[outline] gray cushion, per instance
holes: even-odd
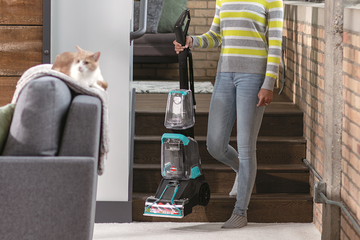
[[[162,56],[162,57],[166,56],[177,57],[177,55],[174,49],[173,41],[175,40],[175,34],[173,33],[159,33],[157,34],[146,34],[142,37],[134,40],[134,47],[133,52],[134,56]]]
[[[8,104],[0,108],[0,155],[5,144],[6,139],[8,134],[12,118],[15,106],[15,104]]]
[[[9,135],[2,155],[15,156],[53,156],[57,154],[64,120],[71,101],[71,94],[69,89],[65,83],[55,77],[46,76],[32,81],[26,85],[20,94],[14,113]]]
[[[182,12],[186,9],[188,0],[166,0],[164,4],[163,9],[160,20],[158,24],[158,29],[157,29],[159,33],[167,33],[174,32],[174,26],[177,20],[180,16]]]
[[[164,3],[164,0],[148,0],[147,19],[147,28],[146,32],[149,33],[157,33],[158,24],[160,19]],[[134,2],[134,29],[135,31],[139,29],[140,8],[140,2],[136,1],[138,2]]]
[[[101,104],[100,99],[92,96],[82,95],[77,95],[73,100],[69,109],[65,126],[58,155],[61,156],[91,156],[97,159],[99,155],[100,128],[101,122]]]

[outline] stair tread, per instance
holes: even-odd
[[[291,137],[278,136],[276,137],[259,137],[257,143],[257,154],[258,164],[297,164],[301,162],[300,160],[305,157],[306,151],[306,140],[303,136]],[[134,144],[135,148],[134,153],[134,162],[139,163],[160,163],[161,155],[161,135],[154,135],[140,136],[136,135]],[[207,152],[206,141],[206,136],[196,136],[195,139],[198,142],[199,152],[203,164],[208,163],[219,163]],[[231,137],[230,141],[230,145],[236,148],[237,144],[236,137]]]
[[[258,138],[258,142],[269,142],[298,143],[306,143],[306,139],[302,136],[259,136]],[[151,135],[147,136],[147,135],[144,136],[140,135],[136,135],[133,140],[144,141],[159,141],[161,140],[161,136],[155,136]],[[206,141],[206,136],[195,136],[194,140],[199,141]],[[236,136],[231,136],[229,141],[236,141]]]
[[[308,171],[308,168],[305,164],[301,163],[299,164],[258,164],[257,167],[258,171]],[[220,164],[202,164],[201,166],[203,170],[232,170],[231,168],[223,164],[218,163]],[[133,169],[159,169],[161,168],[161,164],[138,164],[137,163],[133,164]]]
[[[251,197],[251,201],[256,200],[272,199],[273,200],[282,200],[303,201],[313,201],[313,199],[310,193],[270,193],[266,194],[252,194]],[[211,197],[210,195],[211,200],[229,200],[233,201],[237,197],[233,196],[230,196],[226,194],[216,193],[211,193]],[[133,193],[132,195],[133,199],[144,200],[146,200],[147,196],[148,197],[152,195],[148,193]]]
[[[288,194],[280,193],[276,194],[252,194],[248,210],[248,222],[265,222],[269,223],[282,222],[312,222],[313,218],[313,201],[310,194]],[[132,200],[133,200],[133,220],[138,221],[167,222],[171,221],[184,222],[224,222],[228,220],[233,210],[234,206],[236,200],[234,196],[230,196],[226,194],[211,194],[210,201],[206,207],[198,206],[194,206],[192,210],[193,213],[188,215],[181,219],[152,217],[143,216],[144,209],[144,205],[146,198],[152,196],[147,193],[134,193]]]
[[[136,102],[135,111],[138,113],[165,113],[166,106],[168,94],[136,94]],[[303,114],[301,110],[292,102],[273,102],[265,108],[265,114]],[[211,97],[212,94],[197,94],[196,97],[197,106],[196,104],[196,113],[201,114],[208,113]]]

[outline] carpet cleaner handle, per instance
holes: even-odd
[[[190,17],[190,11],[191,10],[188,9],[184,10],[176,22],[174,28],[174,32],[176,37],[176,41],[182,45],[183,47],[186,43],[186,37],[189,27],[191,18]],[[185,21],[186,19],[186,24],[184,29],[184,27]]]
[[[194,87],[193,66],[191,50],[188,48],[181,52],[180,52],[178,57],[179,59],[179,69],[180,85],[180,89],[190,89],[193,93],[193,97],[194,109],[196,105]],[[186,38],[188,31],[191,19],[190,14],[190,10],[186,8],[179,17],[175,24],[174,29],[176,40],[179,43],[183,46],[186,44]],[[189,76],[190,78],[190,88],[189,85]],[[188,59],[189,61],[189,70],[188,67]]]
[[[186,43],[186,38],[190,23],[190,10],[186,8],[181,14],[176,22],[174,26],[174,30],[176,41],[182,45],[183,47]],[[179,71],[180,89],[189,89],[188,70],[188,54],[190,50],[191,49],[187,48],[186,49],[178,54],[179,64]]]

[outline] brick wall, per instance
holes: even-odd
[[[342,178],[341,197],[343,202],[351,214],[360,224],[360,136],[360,28],[351,23],[358,23],[360,14],[360,9],[346,8],[344,15],[345,19],[343,39],[343,99],[344,103],[343,110],[342,154]],[[342,214],[341,225],[341,239],[359,240],[360,236],[356,232],[346,216]]]
[[[284,32],[287,44],[285,60],[286,86],[284,92],[304,111],[304,136],[307,140],[307,150],[306,157],[312,164],[320,175],[323,175],[324,153],[324,92],[324,61],[325,57],[324,24],[324,4],[301,4],[286,2],[285,7]],[[344,19],[343,48],[343,76],[342,80],[343,84],[343,113],[341,163],[342,170],[341,179],[341,201],[356,220],[360,223],[360,94],[360,26],[357,27],[360,17],[359,7],[355,8],[345,8]],[[346,216],[342,212],[341,221],[341,239],[360,239],[360,237]],[[314,225],[322,232],[322,205],[314,203]],[[311,188],[317,180],[311,174],[310,181]]]
[[[189,35],[201,35],[209,30],[214,17],[216,0],[188,0],[187,8],[190,9],[191,19],[189,30]],[[198,49],[193,49],[192,53],[193,55],[194,78],[197,80],[205,80],[214,81],[215,75],[216,77],[217,63],[220,52],[220,48],[206,50]],[[177,62],[170,64],[134,64],[134,79],[138,80],[143,79],[150,79],[154,80],[158,79],[173,80],[178,80],[179,75]]]
[[[285,13],[283,34],[286,38],[285,63],[286,86],[284,90],[285,94],[297,104],[304,113],[304,136],[307,141],[307,146],[306,157],[322,176],[323,167],[323,134],[324,118],[323,114],[324,92],[324,32],[323,15],[323,9],[299,6],[291,4],[285,4]],[[321,232],[322,220],[322,205],[314,204],[314,223]],[[311,174],[310,183],[311,189],[314,185],[314,176]],[[313,195],[313,188],[310,193]]]

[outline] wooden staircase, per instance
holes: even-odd
[[[312,222],[313,216],[312,212],[313,204],[312,198],[309,192],[309,170],[300,160],[305,157],[306,142],[303,136],[303,112],[284,96],[280,96],[275,92],[273,102],[266,108],[257,144],[257,151],[258,171],[248,211],[248,222]],[[195,206],[192,213],[181,219],[163,218],[143,216],[145,198],[154,195],[162,177],[160,169],[161,155],[161,134],[171,131],[164,127],[164,122],[167,94],[137,94],[136,99],[134,156],[133,177],[133,221],[145,221],[149,222],[162,221],[205,222],[224,222],[230,217],[235,203],[235,197],[228,195],[232,187],[235,177],[234,171],[211,157],[207,151],[206,144],[207,120],[211,94],[196,94],[197,103],[195,133],[195,139],[198,143],[202,164],[203,173],[210,187],[211,197],[209,204],[205,207]],[[230,144],[236,148],[236,130],[234,126]]]

